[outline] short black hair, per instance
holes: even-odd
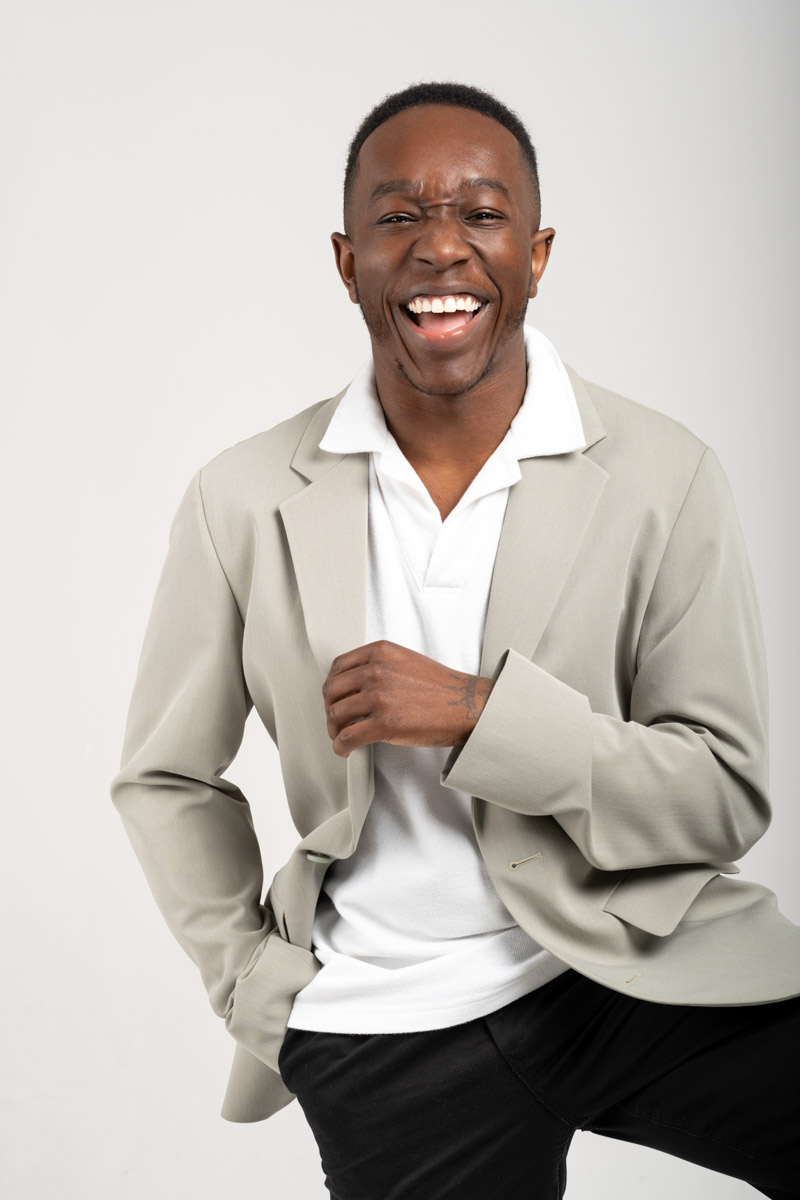
[[[368,113],[359,126],[350,144],[346,163],[343,196],[345,219],[358,169],[358,156],[365,141],[375,130],[392,117],[410,108],[425,105],[444,105],[470,109],[497,121],[513,134],[521,149],[531,177],[538,225],[540,206],[540,197],[537,156],[528,131],[518,115],[490,93],[476,87],[457,82],[420,82],[387,96]]]

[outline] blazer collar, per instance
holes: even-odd
[[[579,411],[586,441],[582,454],[598,442],[606,437],[606,432],[599,415],[589,395],[585,382],[573,368],[565,363],[564,367],[572,385]]]

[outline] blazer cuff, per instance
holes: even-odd
[[[473,730],[464,746],[453,748],[440,774],[441,785],[458,790],[520,813],[542,815],[551,811],[554,797],[564,797],[591,777],[591,710],[588,699],[509,647],[503,654],[494,673],[495,685]]]

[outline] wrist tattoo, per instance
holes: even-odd
[[[481,680],[480,676],[451,672],[451,677],[459,682],[445,686],[446,690],[457,693],[457,698],[448,701],[448,705],[462,707],[468,720],[476,722],[482,710],[486,697],[481,695]]]

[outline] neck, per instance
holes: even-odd
[[[445,470],[470,466],[478,470],[502,441],[522,403],[526,386],[526,363],[523,344],[522,352],[506,363],[493,369],[468,390],[455,394],[431,394],[421,391],[405,378],[376,360],[375,365],[377,390],[388,426],[404,455],[416,470]]]

